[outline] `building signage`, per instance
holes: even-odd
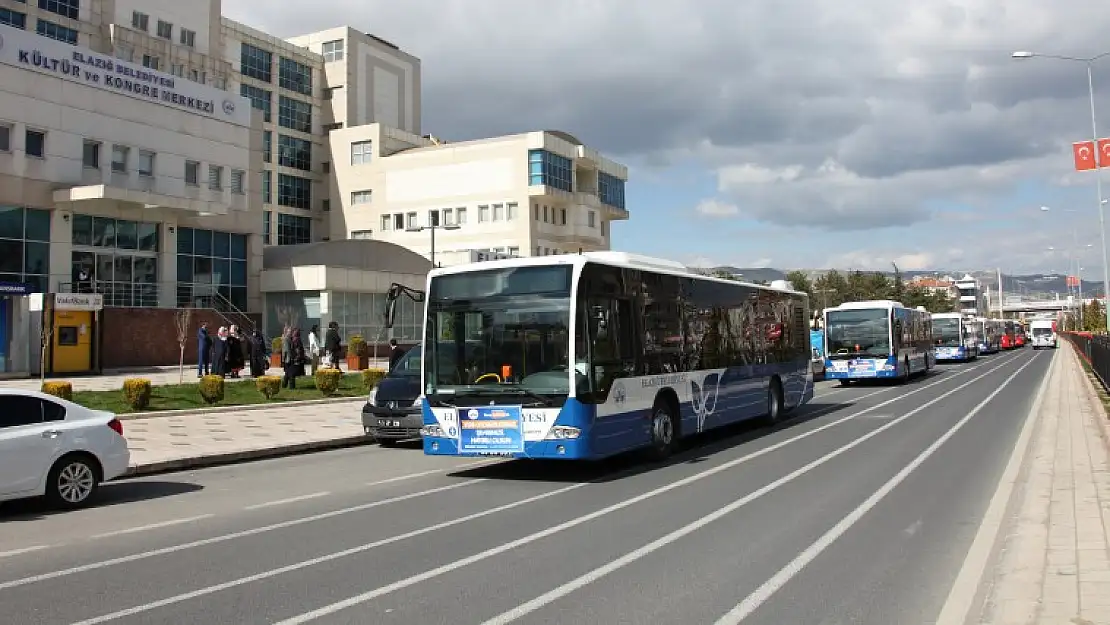
[[[59,293],[54,295],[54,310],[61,310],[90,311],[97,311],[103,308],[103,294],[87,294]]]
[[[0,296],[5,295],[27,295],[31,293],[32,289],[31,285],[26,283],[8,282],[0,282]]]
[[[98,53],[88,49],[71,45],[5,25],[0,25],[0,62],[64,80],[184,111],[241,126],[250,126],[250,104],[248,98]]]

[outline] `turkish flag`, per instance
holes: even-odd
[[[1098,166],[1101,168],[1110,167],[1110,138],[1102,138],[1097,141],[1098,161]]]
[[[1086,171],[1096,169],[1095,141],[1086,141],[1073,143],[1073,150],[1074,162],[1076,171]]]

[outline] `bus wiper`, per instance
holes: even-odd
[[[464,393],[479,396],[504,395],[515,395],[527,397],[536,401],[537,404],[550,407],[554,405],[554,400],[543,396],[521,387],[511,387],[499,386],[488,389],[469,389]]]
[[[429,399],[430,402],[435,404],[438,407],[445,407],[455,409],[459,408],[455,404],[442,400],[437,397],[435,400]]]

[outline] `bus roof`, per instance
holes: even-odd
[[[827,310],[851,310],[874,309],[891,309],[906,308],[901,302],[890,300],[869,300],[871,301],[848,302],[843,303],[838,306],[825,309]]]
[[[963,318],[967,317],[964,314],[956,312],[952,312],[948,313],[936,313],[932,314],[933,319],[940,318],[942,319],[947,318]]]
[[[600,251],[558,255],[508,258],[456,265],[431,270],[428,275],[429,279],[438,276],[459,274],[485,270],[521,267],[568,265],[574,267],[579,267],[588,263],[592,263],[669,275],[689,277],[726,284],[739,284],[758,289],[795,294],[805,296],[806,294],[782,285],[790,285],[785,281],[777,281],[773,286],[761,285],[742,281],[703,275],[691,270],[684,265],[675,261],[630,253],[609,251]]]

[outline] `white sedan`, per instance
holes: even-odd
[[[0,388],[0,501],[40,496],[45,496],[53,505],[64,508],[75,508],[88,503],[101,483],[115,478],[127,472],[130,457],[121,421],[113,413],[88,409],[72,402],[36,391]]]

